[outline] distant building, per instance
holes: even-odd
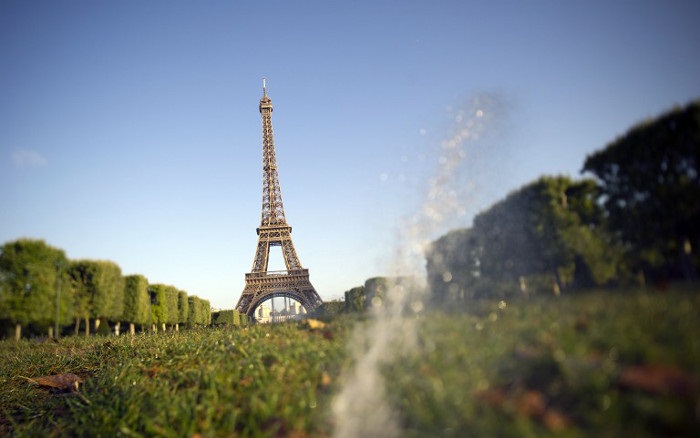
[[[292,319],[296,319],[300,318],[307,313],[305,308],[299,303],[294,301],[292,301],[287,309],[287,315]]]
[[[260,323],[280,322],[292,319],[300,319],[307,313],[305,308],[298,302],[290,300],[289,306],[281,310],[274,310],[267,304],[262,304],[256,309],[255,316],[256,321]]]
[[[255,316],[257,322],[264,323],[268,323],[272,321],[272,311],[270,307],[266,304],[262,304],[256,309]]]

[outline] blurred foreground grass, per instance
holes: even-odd
[[[674,291],[641,293],[597,293],[528,302],[473,302],[464,313],[431,312],[419,317],[416,349],[396,352],[396,360],[384,366],[389,401],[400,416],[407,436],[700,436],[700,291]],[[60,342],[0,341],[0,436],[329,436],[333,431],[330,403],[340,384],[342,370],[352,361],[345,348],[354,324],[368,324],[367,320],[346,317],[335,320],[316,330],[302,323],[255,326],[247,329],[199,329],[133,337],[63,338]],[[84,380],[78,392],[46,388],[36,384],[37,377],[72,373]]]

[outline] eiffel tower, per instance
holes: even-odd
[[[296,252],[291,237],[292,227],[286,223],[282,200],[275,153],[271,115],[273,108],[271,100],[267,95],[265,79],[263,79],[263,95],[258,106],[262,117],[263,149],[263,187],[261,225],[257,228],[258,240],[257,248],[251,272],[245,275],[245,287],[235,309],[253,318],[256,307],[265,300],[276,297],[285,297],[297,300],[309,313],[322,304],[322,300],[310,282],[308,269],[303,269]],[[268,266],[270,247],[281,246],[286,271],[268,271]]]

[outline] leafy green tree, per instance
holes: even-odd
[[[595,181],[587,179],[572,182],[566,188],[562,215],[568,216],[561,231],[564,244],[574,253],[575,263],[574,286],[580,288],[609,284],[619,279],[623,265],[623,256],[622,247],[617,243],[609,229],[605,211],[598,202],[599,194],[599,189]]]
[[[595,203],[595,185],[590,181],[573,181],[567,177],[543,177],[509,195],[505,200],[474,219],[474,231],[482,238],[481,274],[494,280],[500,276],[521,291],[528,286],[522,283],[529,278],[536,279],[542,284],[550,283],[555,295],[565,288],[586,287],[609,282],[616,277],[618,263],[617,252],[610,244],[606,231],[601,222],[602,215]]]
[[[434,300],[438,303],[448,303],[458,300],[488,296],[495,298],[518,294],[528,295],[532,292],[552,290],[556,295],[566,288],[573,289],[605,284],[617,279],[620,251],[613,243],[605,226],[605,216],[596,200],[598,194],[595,182],[591,180],[574,181],[566,177],[543,177],[514,192],[476,217],[472,228],[455,230],[433,242],[426,253],[428,280]]]
[[[367,308],[381,306],[383,302],[387,297],[388,289],[390,286],[389,279],[385,277],[373,277],[365,281],[363,288],[365,292],[365,304]]]
[[[209,300],[204,300],[196,296],[189,296],[188,299],[189,303],[188,304],[189,310],[187,323],[191,326],[210,325],[212,321],[211,307]]]
[[[6,319],[15,324],[15,338],[20,339],[22,326],[32,323],[49,328],[57,315],[57,291],[62,288],[58,312],[62,323],[70,320],[72,309],[72,294],[64,275],[68,262],[64,251],[48,245],[42,240],[21,239],[5,243],[0,249],[0,319]]]
[[[474,234],[479,236],[483,249],[480,255],[480,276],[499,295],[517,293],[521,278],[538,275],[550,276],[557,288],[561,288],[561,275],[570,269],[572,260],[562,250],[561,242],[557,235],[553,216],[548,208],[549,196],[543,196],[543,191],[547,189],[540,184],[533,183],[510,194],[502,201],[474,218]],[[497,283],[499,287],[494,288]]]
[[[222,311],[212,312],[212,325],[237,325],[239,324],[237,311],[233,310],[220,310]]]
[[[700,262],[696,249],[700,243],[700,145],[700,100],[696,100],[683,108],[676,108],[658,117],[635,126],[603,149],[587,156],[582,171],[592,173],[597,177],[600,187],[600,199],[608,213],[611,228],[624,246],[627,258],[635,269],[655,279],[696,278]]]
[[[195,296],[188,296],[189,306],[189,310],[188,323],[192,326],[197,326],[202,324],[205,318],[203,312],[203,305],[202,301],[199,297]]]
[[[471,228],[452,230],[432,243],[426,252],[426,268],[432,300],[439,304],[448,303],[459,299],[474,298],[476,291],[476,283],[479,278],[480,253],[481,243]]]
[[[207,300],[201,300],[202,309],[201,322],[202,324],[206,326],[211,325],[212,318],[211,305],[209,301]]]
[[[563,289],[605,284],[615,279],[619,262],[618,251],[611,243],[602,221],[603,216],[595,202],[595,185],[591,180],[573,181],[567,177],[542,177],[536,181],[518,190],[474,219],[474,233],[480,240],[480,275],[489,280],[495,281],[502,280],[512,285],[511,291],[526,292],[528,279],[536,281],[540,288],[550,285],[555,294],[559,294]]]
[[[75,293],[76,318],[84,317],[86,325],[84,333],[89,334],[89,318],[94,318],[95,323],[94,328],[97,333],[102,319],[115,320],[119,319],[123,313],[124,303],[124,279],[118,265],[111,261],[87,260],[71,261],[69,272]],[[76,331],[80,322],[76,320]]]
[[[184,291],[178,291],[178,324],[186,324],[188,320],[189,310],[189,302],[187,293]]]
[[[173,286],[168,285],[165,289],[165,305],[167,308],[166,317],[164,323],[168,324],[174,327],[178,323],[179,317],[178,303],[178,299],[179,291]],[[165,324],[163,328],[165,331]]]
[[[74,306],[75,328],[75,334],[79,334],[80,323],[81,319],[85,321],[85,335],[89,335],[89,320],[91,312],[91,300],[90,279],[92,275],[90,266],[84,261],[76,261],[70,260],[69,265],[68,272],[71,284],[74,294]]]
[[[153,324],[153,330],[157,332],[157,327],[161,326],[161,330],[165,330],[165,325],[170,322],[171,316],[168,314],[171,309],[168,304],[168,290],[172,287],[162,284],[149,285],[149,293],[151,301],[151,320]]]
[[[325,301],[318,307],[311,312],[310,317],[316,319],[327,320],[331,320],[341,314],[342,314],[345,309],[345,302],[338,300],[333,300],[331,301]]]
[[[365,302],[366,300],[364,286],[360,286],[351,289],[345,292],[345,302],[344,306],[345,308],[345,312],[350,312],[354,313],[359,312],[364,312],[365,308]]]
[[[149,323],[151,318],[150,299],[148,288],[148,281],[143,275],[129,275],[124,278],[124,311],[121,319],[129,322],[131,335],[135,334],[135,324],[143,325]]]
[[[187,322],[188,326],[193,327],[198,324],[198,312],[201,308],[199,301],[201,300],[196,296],[188,296],[188,317]]]
[[[238,318],[238,322],[236,322],[236,326],[237,325],[244,327],[249,325],[249,317],[245,313],[239,312],[236,309],[235,314],[236,314]]]

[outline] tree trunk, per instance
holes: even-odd
[[[130,323],[129,326],[129,332],[133,337],[135,334],[135,325],[134,323]]]
[[[98,332],[98,330],[100,323],[100,318],[96,318],[95,320],[94,327],[95,334],[99,333]]]
[[[552,275],[553,279],[552,284],[553,294],[558,298],[561,294],[562,286],[560,277],[558,271],[556,267],[552,268]]]
[[[685,281],[693,281],[697,279],[697,273],[694,266],[692,256],[693,249],[690,241],[688,238],[684,238],[680,245],[680,251],[681,269],[683,273]]]
[[[639,286],[643,289],[645,289],[647,284],[646,277],[645,273],[643,269],[641,269],[637,272],[636,276],[637,282]]]
[[[153,333],[157,333],[157,326],[154,322],[152,325],[152,331]]]
[[[558,283],[557,282],[553,282],[553,293],[555,297],[560,297],[561,293],[561,290]]]
[[[162,331],[165,332],[166,332],[166,324],[164,323],[162,323]]]
[[[80,322],[80,318],[79,317],[75,317],[75,327],[74,334],[77,336],[79,333]]]
[[[529,294],[527,286],[527,281],[525,277],[520,275],[519,280],[519,284],[522,295],[527,299],[529,299]]]
[[[175,331],[178,332],[179,330],[179,325],[177,322],[174,326]]]
[[[21,324],[17,323],[15,327],[15,340],[18,341],[21,339],[21,334],[22,328]]]
[[[90,336],[89,335],[90,330],[89,327],[89,318],[87,317],[84,318],[85,324],[85,332],[84,332],[86,337]]]
[[[53,339],[54,337],[54,332],[53,334],[54,328],[52,327],[48,327],[48,337],[49,339]]]
[[[114,326],[114,330],[115,336],[120,336],[120,323],[118,322],[116,322]]]

